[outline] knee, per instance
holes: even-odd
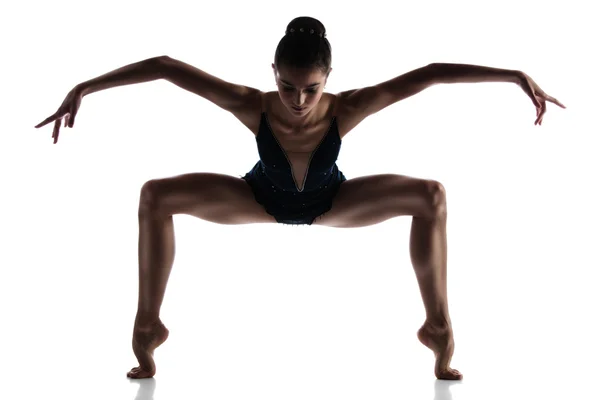
[[[433,180],[427,180],[427,192],[428,204],[430,207],[431,216],[434,217],[445,216],[447,211],[446,196],[446,192],[444,186],[440,182]]]
[[[138,212],[139,216],[157,213],[160,209],[158,184],[156,180],[149,180],[142,186],[140,194],[140,199]]]

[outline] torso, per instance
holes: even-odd
[[[270,130],[279,143],[290,163],[294,176],[299,188],[303,188],[304,182],[311,155],[328,132],[332,122],[332,118],[336,116],[336,120],[340,138],[342,138],[363,119],[358,114],[348,112],[340,96],[328,93],[323,93],[319,103],[314,110],[318,118],[313,124],[303,127],[294,127],[290,124],[291,116],[286,116],[287,110],[280,111],[283,107],[280,101],[278,92],[261,92],[256,97],[256,101],[246,109],[234,114],[256,137],[258,133],[261,120],[261,113],[265,112]]]

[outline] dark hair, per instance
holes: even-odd
[[[303,16],[295,18],[288,24],[285,35],[280,41],[276,49],[274,63],[277,70],[283,65],[290,67],[303,68],[315,68],[319,70],[324,74],[328,73],[331,66],[331,47],[326,35],[326,30],[323,24],[315,18]]]

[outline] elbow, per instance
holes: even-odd
[[[438,78],[439,78],[441,69],[442,67],[442,63],[431,63],[425,67],[426,72],[424,80],[425,79],[429,85],[435,85],[439,83],[441,83]]]
[[[426,68],[428,71],[432,71],[439,70],[442,65],[441,63],[431,63],[427,65]]]
[[[165,78],[168,72],[170,63],[173,60],[168,56],[164,55],[162,56],[154,57],[149,60],[152,69],[159,74],[161,78]]]
[[[150,59],[151,62],[156,65],[166,65],[169,61],[173,61],[172,60],[169,56],[163,55],[162,56],[154,57]]]

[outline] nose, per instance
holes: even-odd
[[[297,96],[294,106],[298,107],[302,107],[302,105],[304,102],[304,98],[301,93],[299,96]]]

